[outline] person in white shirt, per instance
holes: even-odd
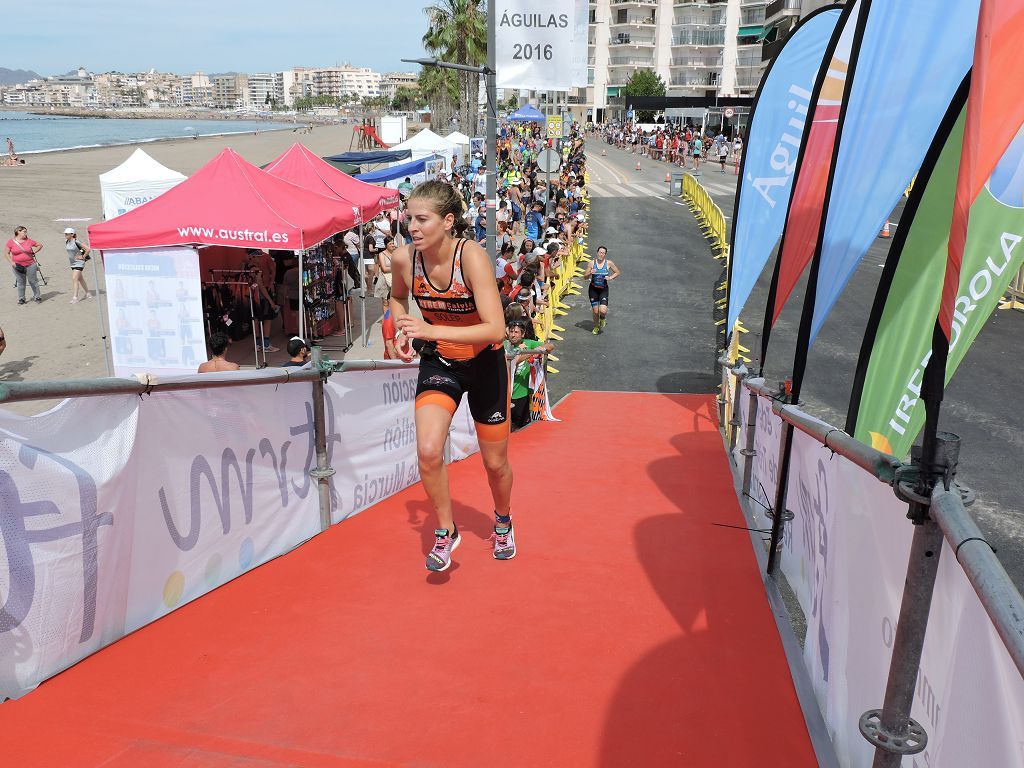
[[[486,197],[487,191],[487,169],[486,164],[482,164],[473,178],[474,191],[484,197]]]

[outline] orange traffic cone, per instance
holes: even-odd
[[[635,170],[637,171],[641,171],[641,165],[639,159],[636,164],[636,166]]]
[[[665,177],[665,182],[670,184],[671,180],[671,174],[668,172],[666,172]]]
[[[890,238],[890,221],[887,219],[879,235],[880,238]]]

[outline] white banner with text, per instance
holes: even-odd
[[[44,680],[121,637],[304,542],[321,531],[316,483],[308,474],[315,466],[312,386],[296,383],[67,400],[45,413],[28,418],[0,409],[0,700],[22,696]],[[359,512],[418,481],[413,407],[417,370],[396,371],[355,372],[333,376],[325,388],[328,464],[338,470],[331,483],[335,523]],[[456,461],[477,451],[474,427],[464,403],[453,420],[449,456]]]
[[[538,90],[567,90],[574,86],[575,74],[578,69],[576,48],[581,45],[586,52],[586,38],[577,39],[576,7],[575,0],[496,0],[496,87]]]
[[[807,619],[803,659],[842,766],[864,768],[871,765],[873,749],[858,731],[860,714],[882,706],[913,529],[906,517],[907,505],[896,498],[891,488],[798,430],[794,436],[786,505],[794,516],[784,531],[781,567]],[[1024,765],[1024,683],[949,546],[943,546],[912,714],[925,728],[930,739],[924,752],[904,759],[907,768],[959,768],[966,765]],[[759,396],[751,492],[747,503],[759,527],[768,521],[764,507],[774,503],[782,420],[771,412],[771,402]],[[744,442],[749,397],[741,398],[744,429],[737,444]],[[737,455],[737,470],[742,473],[744,456]]]

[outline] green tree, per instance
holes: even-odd
[[[391,104],[391,108],[398,111],[411,111],[417,107],[421,100],[421,95],[418,89],[405,86],[399,86],[396,90],[395,96]]]
[[[443,61],[476,66],[486,63],[487,42],[486,3],[482,0],[442,0],[423,9],[428,21],[428,29],[422,38],[425,48],[434,56]],[[458,109],[461,131],[475,136],[477,124],[480,75],[476,73],[448,71],[453,73],[457,84],[455,97],[450,105],[437,105],[446,107],[446,113]],[[443,94],[446,89],[441,89],[439,93]]]
[[[516,94],[508,95],[506,102],[503,106],[504,110],[511,113],[518,109],[519,105],[518,97]]]
[[[623,96],[663,96],[667,93],[666,85],[659,74],[650,69],[637,69],[633,73],[622,90]],[[643,110],[637,112],[637,121],[644,123],[654,122],[655,112],[651,110]]]
[[[431,111],[431,120],[434,126],[443,126],[447,125],[458,103],[459,95],[458,81],[453,70],[433,67],[424,67],[420,74],[419,79],[420,92]]]

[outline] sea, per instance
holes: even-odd
[[[265,120],[157,119],[90,118],[41,115],[15,111],[0,111],[0,154],[6,154],[6,137],[12,138],[18,155],[61,150],[142,143],[174,138],[183,138],[264,131],[293,129],[296,124],[289,122],[273,122]]]

